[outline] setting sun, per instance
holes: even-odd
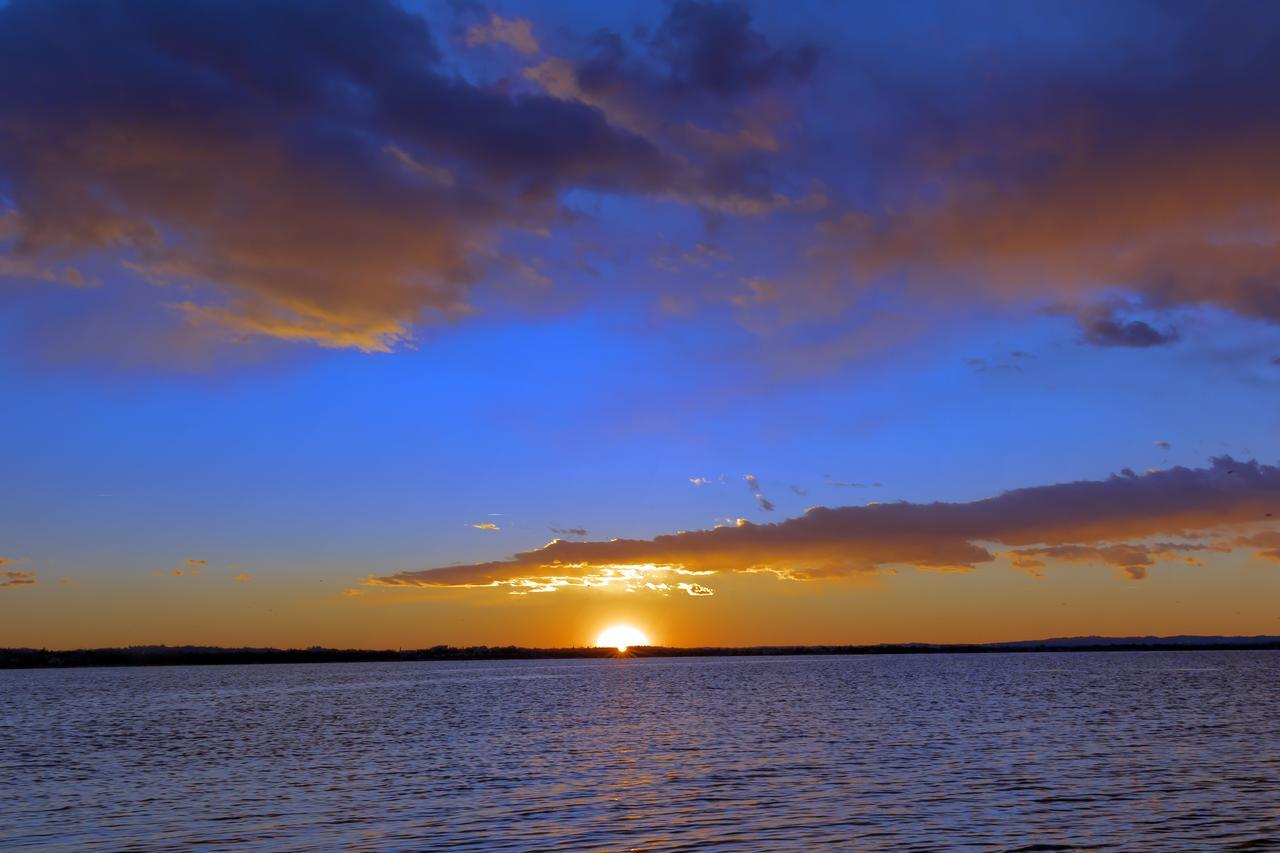
[[[645,634],[632,626],[622,625],[615,625],[605,630],[596,638],[596,647],[614,647],[623,652],[630,646],[645,646],[650,645],[650,641]]]

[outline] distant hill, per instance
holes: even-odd
[[[596,659],[626,657],[680,657],[725,656],[1026,653],[1106,651],[1280,650],[1280,636],[1181,636],[1161,637],[1073,637],[977,644],[894,644],[676,648],[655,646],[635,647],[623,652],[608,648],[569,648],[547,649],[506,646],[451,647],[442,645],[418,650],[371,650],[312,647],[304,649],[230,648],[194,646],[140,646],[59,651],[23,648],[0,649],[0,669],[102,666],[229,665],[238,664],[438,661],[533,659]]]
[[[1034,647],[1051,647],[1059,649],[1067,649],[1077,647],[1142,646],[1180,647],[1189,646],[1233,646],[1259,644],[1275,644],[1280,642],[1280,636],[1263,635],[1249,636],[1182,635],[1161,637],[1149,636],[1113,637],[1091,636],[1056,638],[995,643],[988,645],[1005,648]]]

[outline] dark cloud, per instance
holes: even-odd
[[[1139,475],[1127,470],[1104,480],[1075,482],[1013,490],[992,498],[965,503],[893,503],[810,509],[799,517],[760,526],[740,519],[735,525],[659,536],[649,540],[621,539],[604,542],[556,542],[502,561],[410,571],[371,580],[372,584],[394,586],[504,586],[550,590],[562,586],[634,581],[651,573],[769,572],[791,579],[812,579],[872,572],[897,564],[927,569],[968,569],[996,558],[991,545],[1012,549],[1022,568],[1036,568],[1047,559],[1098,561],[1119,567],[1132,577],[1141,576],[1157,556],[1222,547],[1206,536],[1256,522],[1280,500],[1280,467],[1218,457],[1208,468],[1173,468]],[[1184,537],[1187,542],[1146,542],[1153,537]],[[1269,541],[1257,540],[1260,547],[1273,547]]]
[[[1209,305],[1266,322],[1280,322],[1280,160],[1272,153],[1280,147],[1280,17],[1273,2],[1240,2],[1227,10],[1212,4],[1154,4],[1146,9],[1143,27],[1099,27],[1088,62],[1045,61],[1035,55],[973,55],[950,76],[910,81],[885,69],[879,74],[897,124],[874,150],[882,178],[883,206],[850,212],[828,229],[860,283],[898,275],[921,287],[987,295],[1017,305],[1067,298],[1087,308],[1080,314],[1086,342],[1109,346],[1162,346],[1177,338],[1141,319],[1120,319],[1086,309],[1117,289],[1132,294],[1140,308],[1158,311]]]
[[[0,10],[0,274],[84,282],[83,264],[122,263],[137,278],[169,285],[167,302],[193,323],[217,330],[381,351],[411,339],[418,323],[467,315],[469,288],[504,263],[498,244],[504,234],[544,231],[568,221],[559,196],[570,188],[632,194],[714,207],[723,212],[768,209],[775,194],[764,173],[724,159],[706,147],[673,149],[669,140],[620,123],[573,94],[477,83],[445,65],[428,22],[389,0],[249,3],[81,0],[63,3],[14,0]],[[660,34],[673,85],[737,92],[801,70],[800,60],[747,39],[745,55],[727,58],[707,37],[741,39],[741,12],[724,21],[712,6],[676,4]],[[527,23],[493,17],[468,37],[532,52],[538,48]]]
[[[507,278],[558,284],[520,241],[557,235],[589,218],[575,200],[583,189],[692,206],[713,226],[725,218],[825,211],[819,245],[805,246],[799,222],[765,235],[781,270],[748,270],[741,233],[724,237],[732,255],[710,240],[657,262],[680,269],[715,265],[746,288],[729,295],[708,279],[681,293],[681,305],[730,304],[738,322],[761,339],[812,340],[796,363],[839,362],[922,333],[939,292],[1033,309],[1056,306],[1078,319],[1085,343],[1159,348],[1178,340],[1165,319],[1200,305],[1280,323],[1280,167],[1272,153],[1280,147],[1280,18],[1273,3],[1157,4],[1140,27],[1124,16],[1097,16],[1087,52],[1035,51],[1035,42],[974,51],[962,36],[915,56],[876,32],[836,38],[859,15],[835,16],[803,37],[764,31],[745,4],[676,0],[650,25],[591,35],[469,7],[450,51],[441,49],[439,28],[390,0],[247,3],[84,0],[14,0],[0,6],[0,275],[65,287],[121,286],[120,263],[149,308],[157,301],[206,336],[275,338],[378,351],[410,343],[422,325],[461,319],[478,309],[477,284]],[[867,312],[876,290],[909,301],[927,289],[918,310]],[[502,67],[496,80],[464,62],[471,49]],[[1016,371],[1023,352],[972,367]]]
[[[762,510],[771,512],[775,510],[775,505],[764,496],[761,489],[758,478],[752,474],[747,474],[743,477],[750,491],[751,491]]]
[[[549,527],[550,532],[558,536],[562,536],[585,537],[589,535],[589,531],[585,528],[577,527],[563,528]]]
[[[1088,342],[1100,346],[1134,347],[1138,348],[1168,346],[1179,341],[1179,336],[1176,330],[1159,331],[1144,321],[1122,319],[1106,306],[1099,306],[1082,313],[1078,319],[1085,338]]]
[[[629,38],[608,29],[595,33],[582,57],[555,56],[525,70],[524,76],[549,94],[598,107],[612,122],[658,142],[665,152],[706,166],[682,186],[672,188],[673,195],[710,213],[755,216],[786,208],[809,210],[829,201],[805,179],[802,191],[784,192],[779,185],[800,185],[783,174],[788,164],[777,156],[781,146],[777,133],[791,111],[782,101],[752,101],[807,79],[819,55],[813,42],[778,47],[753,26],[749,10],[743,4],[680,0],[670,5],[667,17],[652,33]]]
[[[819,56],[816,46],[810,43],[778,48],[771,45],[766,37],[752,27],[751,15],[744,3],[728,2],[719,3],[679,0],[672,4],[668,17],[658,29],[651,42],[654,53],[665,62],[665,85],[677,89],[704,90],[723,97],[730,97],[767,87],[781,80],[808,78]]]

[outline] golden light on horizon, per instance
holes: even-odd
[[[634,627],[626,625],[615,625],[606,629],[598,635],[595,645],[599,647],[613,647],[620,651],[625,651],[631,646],[646,646],[651,644],[649,638],[642,632]]]

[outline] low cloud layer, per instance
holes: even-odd
[[[766,525],[739,520],[736,525],[659,536],[648,540],[622,539],[600,542],[557,542],[501,561],[423,569],[369,580],[373,585],[423,587],[507,587],[517,592],[550,591],[565,587],[619,586],[666,591],[690,575],[769,572],[788,579],[807,580],[850,576],[900,566],[939,570],[967,570],[1005,555],[1014,566],[1035,573],[1054,562],[1090,562],[1111,565],[1131,579],[1142,579],[1158,559],[1186,559],[1195,552],[1230,549],[1233,540],[1221,538],[1234,530],[1267,522],[1280,503],[1280,467],[1222,457],[1205,468],[1179,467],[1139,474],[1127,470],[1103,480],[1074,482],[1013,490],[991,498],[965,503],[893,503],[810,509],[802,516]],[[1280,544],[1271,533],[1258,538],[1236,539],[1235,544],[1253,546],[1270,555]]]

